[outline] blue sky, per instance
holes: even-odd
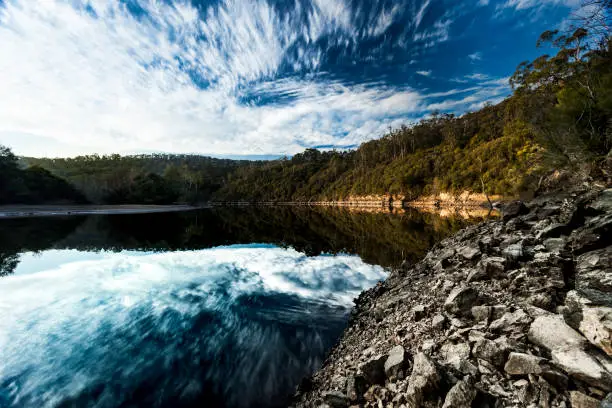
[[[17,154],[39,156],[69,156],[92,153],[142,153],[151,152],[196,153],[224,156],[292,155],[308,147],[349,148],[382,135],[386,129],[417,120],[436,110],[460,114],[501,100],[510,92],[506,81],[520,62],[543,53],[534,46],[540,32],[563,25],[578,0],[161,0],[0,0],[0,143],[10,145]]]

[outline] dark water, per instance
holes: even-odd
[[[342,210],[289,208],[247,209],[217,209],[182,213],[0,220],[0,407],[284,407],[299,380],[315,371],[344,329],[354,296],[385,278],[388,267],[397,266],[403,259],[416,260],[433,244],[468,222],[412,212],[401,214],[357,214]]]

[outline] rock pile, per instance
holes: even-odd
[[[318,373],[302,384],[295,397],[294,407],[495,407],[612,408],[612,189],[541,197],[529,203],[516,202],[505,206],[502,219],[468,228],[435,246],[420,263],[395,270],[387,280],[359,296],[347,330]]]

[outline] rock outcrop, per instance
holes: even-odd
[[[435,246],[422,261],[413,266],[393,271],[387,280],[359,296],[344,336],[330,354],[321,369],[309,380],[310,388],[295,395],[294,407],[492,407],[612,407],[612,190],[592,190],[544,196],[529,203],[509,203],[502,218],[465,229]]]

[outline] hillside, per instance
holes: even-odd
[[[94,155],[71,158],[41,158],[21,157],[22,166],[38,166],[65,180],[73,185],[85,195],[91,202],[115,204],[129,203],[142,204],[165,204],[178,201],[199,202],[208,200],[211,194],[225,184],[229,173],[240,167],[247,166],[258,166],[259,162],[228,160],[195,155],[181,155],[158,154],[148,155],[122,156],[118,155],[102,156]]]

